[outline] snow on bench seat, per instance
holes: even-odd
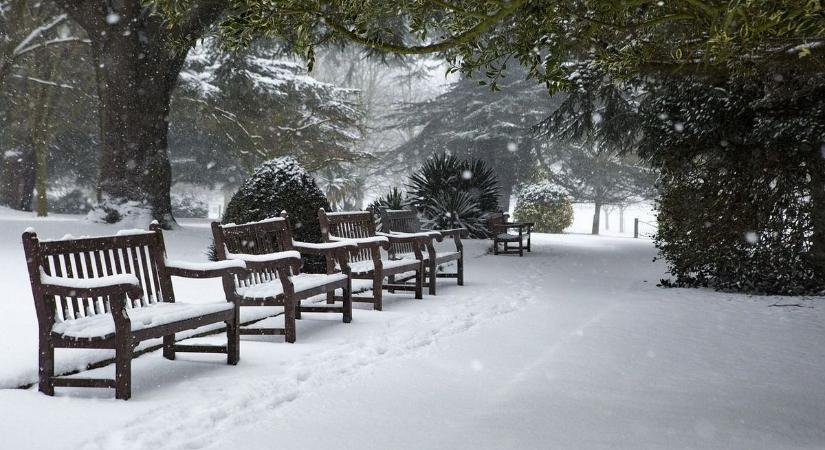
[[[193,262],[167,259],[165,262],[166,267],[193,271],[200,271],[221,270],[231,268],[246,268],[246,263],[242,260],[228,260],[204,262]]]
[[[497,234],[497,239],[504,241],[504,240],[511,241],[518,241],[519,239],[519,234],[502,233],[498,235]],[[522,237],[522,239],[526,240],[529,234],[525,233],[524,233]]]
[[[299,252],[292,250],[284,251],[272,253],[260,254],[232,253],[228,251],[226,253],[226,258],[229,260],[237,260],[252,263],[256,262],[261,263],[281,261],[289,259],[300,259],[301,257]]]
[[[293,284],[295,293],[307,291],[322,286],[344,280],[348,277],[341,273],[326,275],[328,274],[313,274],[304,273],[290,277]],[[265,298],[276,297],[283,294],[283,287],[281,281],[276,279],[265,283],[262,283],[247,287],[237,287],[237,294],[245,298]]]
[[[73,278],[53,276],[47,275],[41,266],[40,271],[40,280],[42,284],[57,286],[74,289],[92,289],[104,287],[128,284],[138,286],[139,282],[138,278],[132,274],[118,274],[93,278]]]
[[[131,321],[131,330],[135,331],[147,328],[159,326],[179,321],[228,310],[233,309],[233,304],[226,302],[193,304],[189,303],[172,303],[160,302],[137,308],[128,308],[128,314]],[[115,324],[111,314],[99,314],[92,316],[55,323],[52,328],[52,332],[71,338],[105,338],[115,333]]]
[[[418,262],[414,259],[384,260],[382,258],[382,266],[384,270],[387,270],[399,267],[408,267],[413,271]],[[361,261],[353,262],[349,264],[350,268],[353,273],[367,273],[374,270],[374,261],[370,259]]]
[[[457,252],[436,252],[436,261],[441,260],[447,258],[456,258],[461,253]],[[413,253],[404,253],[394,255],[398,258],[408,260],[412,260],[416,259],[416,255]],[[425,261],[429,261],[429,254],[423,251],[422,255]]]

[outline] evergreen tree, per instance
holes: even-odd
[[[495,173],[500,185],[499,206],[507,210],[515,186],[527,176],[535,165],[540,142],[533,137],[531,129],[552,111],[554,100],[540,87],[529,81],[510,79],[500,80],[496,91],[479,87],[479,82],[464,77],[447,92],[431,100],[411,105],[395,116],[396,125],[422,127],[417,135],[391,153],[387,157],[405,167],[417,165],[432,154],[446,151],[460,158],[483,160]]]
[[[645,168],[635,154],[641,131],[637,97],[628,85],[619,85],[609,82],[605,74],[586,62],[580,65],[572,80],[575,86],[569,93],[558,96],[564,99],[558,108],[537,127],[539,134],[553,142],[544,149],[544,163],[546,175],[555,183],[564,189],[576,201],[593,203],[595,207],[591,234],[599,234],[601,210],[604,205],[623,205],[633,201],[653,198],[654,177],[650,170]]]
[[[283,59],[281,50],[274,42],[261,42],[241,53],[230,53],[220,49],[214,40],[208,40],[191,51],[181,75],[181,85],[173,100],[170,137],[173,161],[189,161],[187,167],[174,177],[179,181],[201,182],[204,171],[211,172],[213,181],[237,181],[263,161],[282,155],[294,156],[311,172],[330,165],[360,160],[364,155],[356,149],[362,134],[362,113],[358,105],[358,92],[314,80],[299,64]]]

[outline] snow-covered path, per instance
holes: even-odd
[[[533,253],[523,258],[483,255],[483,243],[471,243],[466,287],[443,283],[438,296],[415,301],[404,295],[393,296],[383,312],[356,310],[353,323],[344,325],[332,317],[307,314],[299,324],[299,343],[288,345],[269,337],[243,338],[241,363],[237,367],[223,366],[216,355],[180,355],[176,362],[164,361],[157,352],[134,361],[133,400],[116,402],[108,390],[59,389],[57,398],[44,397],[33,390],[0,390],[0,436],[14,448],[300,448],[825,448],[825,313],[820,299],[792,301],[804,307],[769,307],[781,299],[748,297],[694,290],[666,290],[654,287],[663,267],[650,263],[655,252],[649,241],[576,235],[537,236]],[[82,374],[111,377],[111,367]],[[49,423],[53,433],[40,432],[43,421]]]

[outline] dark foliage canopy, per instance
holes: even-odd
[[[825,125],[821,119],[825,113],[825,77],[797,74],[759,79],[731,79],[708,88],[707,81],[690,77],[660,85],[642,106],[645,135],[640,149],[661,171],[661,196],[658,207],[659,229],[656,242],[674,277],[664,284],[682,286],[710,286],[720,289],[775,294],[819,293],[825,288],[822,253],[825,164],[823,160]]]

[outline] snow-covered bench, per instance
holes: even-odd
[[[217,257],[222,260],[244,261],[250,272],[247,276],[225,276],[223,282],[226,295],[236,300],[240,306],[284,306],[284,328],[241,327],[240,334],[275,335],[284,335],[287,342],[296,342],[296,319],[301,319],[301,312],[319,312],[342,313],[344,324],[352,321],[352,292],[347,255],[357,247],[348,243],[321,244],[293,241],[288,218],[284,211],[281,216],[247,224],[229,224],[211,223]],[[328,274],[301,273],[301,254],[323,255],[327,260]],[[335,289],[342,289],[342,306],[324,305],[302,305],[301,301],[317,295],[327,293],[333,296]]]
[[[420,248],[430,239],[426,237],[412,236],[377,235],[372,211],[334,212],[326,212],[322,207],[319,211],[319,218],[322,234],[326,242],[348,242],[357,246],[357,251],[351,257],[352,278],[369,280],[373,282],[373,293],[371,297],[358,296],[353,297],[353,301],[373,303],[374,310],[382,310],[382,289],[395,290],[414,290],[416,299],[421,299],[423,295],[423,256]],[[391,245],[410,244],[413,258],[393,260],[382,256],[381,249],[389,250]],[[414,280],[413,283],[395,282],[394,275],[414,273],[405,280]],[[385,277],[390,277],[387,283],[383,282]]]
[[[176,352],[226,353],[228,363],[234,365],[239,361],[238,306],[231,301],[204,303],[178,303],[173,289],[171,277],[206,278],[246,273],[245,263],[241,261],[193,264],[167,261],[162,232],[157,224],[153,222],[150,231],[130,230],[111,236],[84,238],[67,237],[55,241],[39,240],[33,229],[26,230],[22,236],[39,327],[39,391],[53,396],[55,387],[101,387],[114,388],[117,399],[129,399],[131,395],[131,363],[134,349],[141,341],[163,337],[163,357],[174,360]],[[115,379],[60,377],[54,375],[54,348],[80,348],[113,349],[115,353]],[[219,322],[227,325],[227,346],[184,345],[175,343],[175,333]]]
[[[531,222],[508,222],[509,216],[503,213],[495,213],[489,219],[490,230],[492,234],[494,254],[518,254],[522,256],[525,249],[529,252],[531,251],[531,230],[534,224]],[[502,250],[499,250],[499,244],[503,244]],[[515,233],[510,231],[515,229]],[[514,249],[511,245],[515,245]]]
[[[463,285],[463,245],[460,237],[466,233],[467,229],[461,228],[442,230],[426,230],[422,229],[417,213],[411,210],[392,210],[382,208],[380,212],[381,224],[381,231],[396,236],[413,236],[422,237],[426,240],[424,259],[425,273],[430,295],[436,295],[436,278],[457,278],[457,285]],[[414,257],[412,244],[405,242],[391,245],[389,252],[390,259],[406,259]],[[437,251],[435,242],[442,242],[445,236],[454,239],[455,251]],[[438,267],[452,261],[456,261],[456,269],[455,273],[438,272]]]

